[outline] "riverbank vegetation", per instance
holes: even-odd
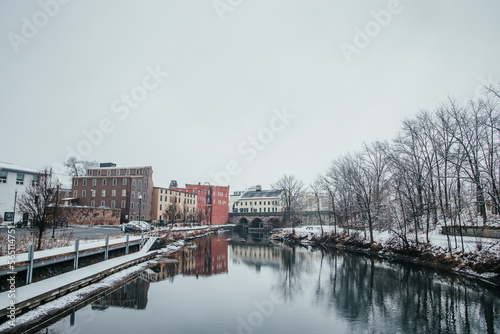
[[[500,84],[485,87],[483,96],[461,104],[451,98],[433,111],[421,110],[414,118],[403,120],[400,131],[391,142],[365,143],[359,151],[347,153],[334,159],[328,169],[314,181],[308,207],[310,212],[317,212],[316,221],[322,226],[339,227],[326,234],[322,233],[317,242],[321,244],[352,245],[373,251],[407,255],[461,270],[471,270],[477,273],[500,273],[500,239],[495,239],[486,247],[482,238],[475,237],[476,245],[471,249],[470,241],[463,231],[467,227],[478,227],[496,230],[500,225]],[[436,244],[431,240],[433,235],[440,234],[445,229],[444,242]],[[292,242],[302,242],[301,237],[291,235],[286,238]],[[383,235],[390,234],[390,239],[379,239]]]

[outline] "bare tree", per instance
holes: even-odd
[[[44,232],[50,227],[50,223],[47,218],[47,208],[55,203],[57,194],[55,190],[57,181],[54,176],[52,168],[46,168],[34,179],[32,183],[27,186],[25,191],[18,200],[19,209],[22,213],[27,215],[28,219],[37,230],[37,235],[38,239],[37,250],[41,249],[41,242]]]
[[[99,166],[97,161],[90,161],[78,160],[76,157],[72,156],[74,157],[69,157],[63,164],[66,168],[70,176],[75,177],[82,176],[86,174],[87,169]]]
[[[295,216],[299,210],[300,203],[300,199],[303,193],[303,189],[304,185],[302,181],[298,180],[294,175],[283,175],[276,183],[272,184],[272,188],[276,190],[280,190],[284,193],[282,193],[283,220],[284,224],[293,224],[292,220]]]
[[[321,230],[321,236],[323,237],[324,232],[323,227],[323,222],[321,210],[322,209],[321,204],[321,196],[322,182],[322,178],[318,177],[310,186],[313,191],[314,197],[314,205],[316,209],[318,216],[320,224]]]

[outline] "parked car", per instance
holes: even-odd
[[[131,221],[128,223],[123,224],[122,229],[125,232],[145,232],[151,230],[151,225],[145,222],[141,221]]]
[[[280,232],[282,230],[279,228],[274,228],[276,229],[272,229],[269,233],[270,235],[275,234]]]

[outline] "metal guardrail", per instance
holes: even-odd
[[[82,250],[76,247],[77,243],[81,248],[81,244],[75,242],[75,249],[69,252],[64,253],[64,254],[48,255],[44,257],[38,257],[34,258],[35,251],[30,259],[29,253],[26,260],[18,261],[19,257],[16,258],[17,262],[16,261],[15,271],[19,273],[25,270],[28,270],[27,276],[30,270],[63,262],[73,260],[77,269],[78,265],[78,262],[81,258],[98,254],[102,254],[105,258],[107,252],[124,248],[125,248],[125,254],[128,254],[128,250],[130,246],[140,245],[141,240],[135,240],[129,241],[127,236],[126,241],[122,243],[102,246],[84,250]],[[8,265],[0,267],[0,276],[6,275],[12,271]]]

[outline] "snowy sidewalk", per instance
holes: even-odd
[[[110,275],[123,269],[144,261],[155,256],[158,252],[154,251],[146,252],[140,251],[135,253],[108,260],[63,274],[21,287],[15,289],[15,295],[16,311],[27,307],[32,308],[45,301],[51,300]],[[8,314],[7,308],[10,304],[9,294],[11,291],[0,293],[0,318]]]
[[[60,247],[47,250],[35,251],[34,256],[35,261],[42,259],[60,256],[67,254],[75,253],[75,245],[72,246]],[[88,250],[105,247],[105,240],[98,241],[90,242],[86,243],[80,242],[79,247],[79,252],[84,252]],[[28,262],[28,253],[23,253],[19,254],[16,254],[15,260],[17,264],[18,263]],[[115,245],[122,244],[126,242],[126,237],[123,237],[115,239],[109,239],[109,248]],[[0,268],[7,266],[9,260],[9,256],[2,256],[0,259]],[[129,235],[129,242],[134,242],[139,240],[142,238],[138,236]]]

